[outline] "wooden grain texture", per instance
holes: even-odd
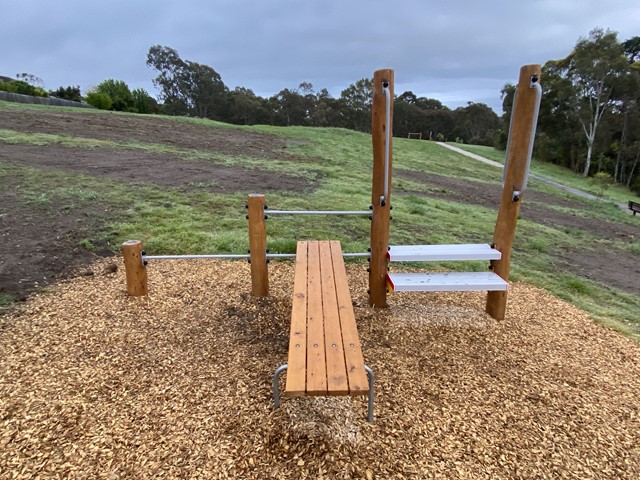
[[[265,199],[264,195],[251,194],[248,198],[249,236],[251,263],[252,294],[255,296],[269,296],[268,270],[266,259],[266,229],[264,207],[265,203]]]
[[[287,376],[285,396],[320,395],[359,395],[368,393],[368,383],[352,305],[341,247],[339,241],[300,241],[297,248]]]
[[[333,261],[338,310],[340,318],[342,337],[345,359],[345,364],[349,385],[349,394],[354,395],[368,394],[368,380],[364,366],[364,361],[353,308],[340,242],[331,241],[331,252]]]
[[[390,135],[389,155],[388,196],[384,206],[380,203],[380,198],[385,192],[385,133],[387,129],[392,130],[394,83],[394,72],[391,68],[374,71],[372,110],[372,137],[373,159],[372,194],[371,200],[373,207],[373,216],[371,224],[371,257],[369,281],[369,305],[379,308],[387,307],[386,277],[388,261],[386,256],[389,243],[389,231],[391,200],[391,187],[393,154],[392,145],[392,135]],[[386,126],[386,97],[383,91],[383,82],[388,82],[391,95],[391,124]]]
[[[345,362],[340,318],[336,293],[335,277],[340,272],[334,272],[331,243],[327,241],[319,242],[320,250],[320,259],[322,282],[322,297],[324,317],[324,333],[327,375],[327,389],[329,395],[347,395],[349,391]]]
[[[127,293],[131,296],[143,296],[148,294],[148,284],[147,271],[142,261],[142,255],[143,245],[141,241],[135,240],[127,240],[121,246],[121,253],[123,254],[126,276]]]
[[[517,99],[514,106],[508,161],[498,217],[496,223],[493,240],[496,249],[500,251],[502,255],[500,260],[491,261],[493,271],[506,281],[509,281],[510,261],[516,226],[523,195],[519,195],[519,200],[514,201],[513,196],[514,192],[522,190],[526,171],[526,164],[530,143],[534,141],[531,134],[536,98],[536,89],[530,88],[531,78],[535,75],[540,79],[541,65],[526,65],[521,67],[519,80],[516,92]],[[492,317],[499,320],[504,319],[506,310],[507,298],[507,291],[494,291],[487,294],[486,310]]]
[[[297,246],[293,293],[288,360],[288,367],[286,377],[285,395],[300,396],[306,394],[306,352],[307,340],[306,336],[307,312],[307,254],[308,242],[298,242]]]
[[[324,339],[324,316],[321,291],[321,272],[319,252],[319,243],[315,241],[308,241],[307,305],[307,384],[306,389],[308,395],[327,395],[326,361]]]

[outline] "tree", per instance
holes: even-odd
[[[419,97],[410,91],[406,91],[396,97],[394,104],[394,135],[404,137],[409,133],[422,133],[422,138],[427,139],[431,139],[440,138],[445,139],[449,137],[454,127],[454,119],[453,112],[438,100],[424,97]]]
[[[516,87],[513,83],[506,83],[501,90],[502,108],[503,113],[502,116],[502,128],[499,129],[496,140],[495,147],[502,150],[506,150],[508,141],[509,129],[511,122],[511,118],[513,107],[513,101],[515,97]]]
[[[60,86],[57,90],[53,91],[49,91],[49,95],[58,98],[78,102],[82,101],[80,86],[70,86],[66,87]]]
[[[366,132],[370,131],[371,122],[370,118],[373,90],[373,83],[372,79],[362,78],[342,91],[340,99],[343,109],[343,113],[349,128]]]
[[[147,57],[146,64],[158,71],[158,75],[153,81],[154,85],[161,88],[160,99],[164,101],[167,113],[176,114],[186,114],[188,111],[186,92],[182,91],[181,81],[182,72],[186,66],[184,61],[180,58],[177,51],[168,47],[158,45],[150,47]]]
[[[229,109],[229,120],[236,124],[249,125],[259,123],[270,123],[271,119],[268,110],[265,106],[266,101],[262,98],[258,96],[250,89],[242,87],[236,87],[229,95],[230,108]]]
[[[343,126],[343,118],[340,101],[332,97],[327,89],[323,87],[316,95],[316,105],[312,115],[313,125],[318,127],[339,126]]]
[[[269,100],[272,106],[277,124],[289,126],[294,125],[303,125],[308,112],[305,107],[305,98],[299,94],[297,90],[292,90],[285,88]]]
[[[543,160],[558,164],[577,172],[580,166],[580,158],[582,154],[583,140],[582,128],[577,118],[573,104],[574,88],[571,82],[563,74],[563,68],[560,60],[550,60],[542,68],[541,82],[543,93],[540,108],[536,141],[534,147],[537,157]]]
[[[467,107],[460,107],[454,110],[455,128],[452,134],[462,139],[467,143],[487,145],[494,145],[496,133],[500,126],[500,119],[494,111],[484,103],[480,103],[468,102]]]
[[[557,62],[559,69],[558,74],[570,83],[573,88],[570,98],[572,109],[582,128],[587,146],[587,152],[582,175],[585,177],[589,175],[597,132],[604,115],[616,102],[615,90],[621,79],[630,71],[628,62],[623,53],[622,45],[618,42],[616,33],[597,28],[589,32],[589,38],[580,38],[572,53],[564,59]]]
[[[42,88],[44,84],[42,79],[38,77],[35,75],[28,73],[20,73],[16,75],[16,79],[24,82],[35,87],[40,87]]]
[[[157,70],[159,74],[152,82],[161,89],[161,98],[165,103],[170,113],[181,114],[190,113],[202,118],[227,119],[229,106],[228,90],[218,73],[211,67],[195,62],[182,60],[177,51],[171,48],[158,45],[150,47],[147,57],[147,65]]]
[[[159,108],[156,100],[150,96],[146,90],[142,88],[132,90],[131,94],[133,101],[133,108],[139,113],[144,114],[148,114],[157,113],[159,110]]]
[[[630,63],[640,62],[640,36],[636,36],[627,40],[622,44],[624,53]]]
[[[108,79],[97,85],[94,90],[97,93],[101,93],[108,96],[111,100],[111,105],[110,109],[117,111],[132,111],[134,106],[134,99],[128,86],[123,80],[118,80]]]

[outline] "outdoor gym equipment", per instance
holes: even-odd
[[[374,72],[372,109],[373,174],[370,211],[316,211],[268,210],[264,195],[250,195],[247,202],[249,226],[249,255],[184,255],[146,256],[140,241],[127,241],[122,246],[127,276],[127,290],[130,295],[145,295],[147,291],[146,263],[150,260],[189,258],[248,259],[251,264],[252,295],[267,296],[269,292],[267,263],[270,259],[294,257],[294,254],[270,254],[267,249],[266,222],[267,216],[300,215],[367,215],[371,220],[370,253],[345,253],[344,256],[366,256],[370,258],[369,275],[369,304],[377,308],[386,307],[388,291],[426,291],[475,290],[488,291],[486,310],[495,319],[503,319],[505,314],[511,254],[522,197],[526,190],[541,97],[540,65],[526,65],[521,68],[513,105],[503,178],[503,190],[492,244],[389,246],[393,152],[392,135],[394,72],[390,68]],[[490,261],[488,272],[389,273],[389,262],[420,261],[428,262],[458,260]]]

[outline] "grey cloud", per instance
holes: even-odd
[[[0,1],[0,42],[7,47],[0,58],[0,76],[28,72],[43,77],[48,88],[78,83],[84,89],[107,78],[123,79],[133,88],[142,87],[154,93],[151,81],[155,73],[145,66],[146,51],[153,43],[175,47],[182,57],[213,66],[231,88],[244,85],[262,95],[272,95],[284,87],[293,88],[303,81],[311,81],[317,89],[325,87],[337,96],[344,87],[382,67],[396,68],[397,92],[409,88],[417,94],[436,97],[451,107],[478,100],[500,110],[499,90],[505,82],[517,80],[519,66],[567,56],[577,39],[597,25],[619,31],[621,40],[638,34],[640,7],[636,2],[608,0],[605,7],[597,0],[537,0],[522,2],[492,0],[443,2],[412,0],[381,1],[351,0],[286,0],[270,1],[231,0],[170,2],[166,0],[131,2],[119,0],[97,2],[67,1],[39,3]]]

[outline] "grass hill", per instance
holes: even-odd
[[[6,305],[32,287],[45,285],[96,255],[115,252],[122,241],[131,238],[143,240],[149,254],[186,253],[244,253],[248,246],[244,205],[247,193],[265,193],[271,209],[367,209],[370,203],[371,165],[371,136],[346,130],[296,127],[239,127],[203,120],[0,103],[0,214],[6,231],[0,278],[0,300]],[[640,274],[640,221],[614,205],[625,199],[615,188],[604,192],[602,201],[585,200],[532,179],[524,198],[512,259],[512,280],[534,283],[588,311],[596,319],[640,339]],[[392,244],[449,243],[490,243],[497,214],[502,172],[429,142],[397,138],[394,143]],[[305,238],[340,239],[346,252],[364,252],[368,246],[369,219],[299,217],[268,220],[268,241],[271,252],[294,253],[296,240]],[[545,165],[534,165],[533,171],[578,188],[594,190],[588,182]],[[486,265],[438,264],[432,268],[485,270]],[[498,160],[502,154],[485,147],[475,152]]]

